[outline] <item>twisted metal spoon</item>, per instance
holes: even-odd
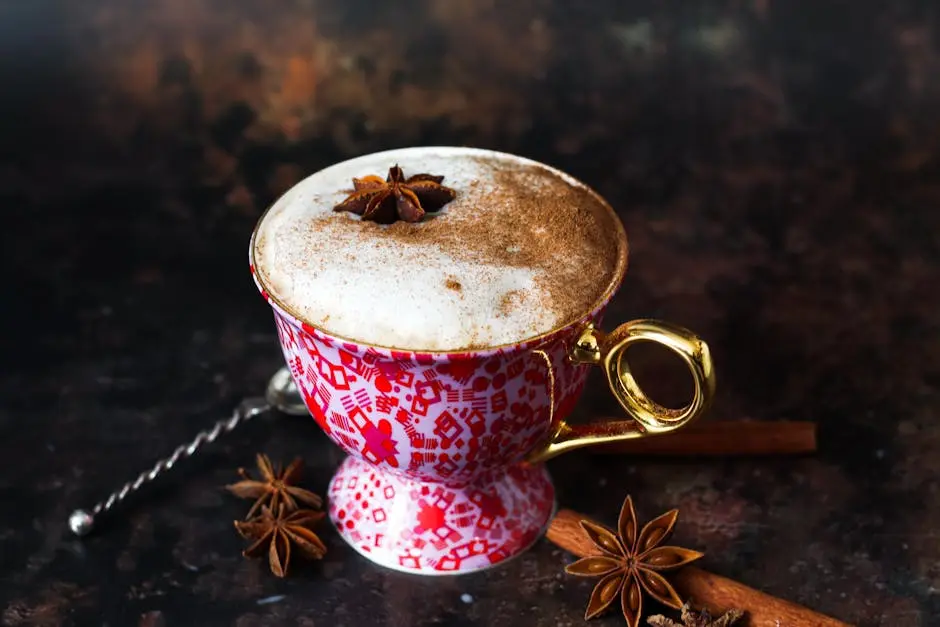
[[[305,415],[307,410],[288,370],[282,366],[269,381],[264,398],[254,397],[243,400],[235,409],[230,418],[217,421],[214,426],[198,433],[191,441],[176,448],[171,455],[158,461],[149,469],[142,472],[132,481],[126,483],[103,500],[97,503],[91,510],[77,509],[71,513],[68,520],[71,531],[78,536],[86,536],[93,530],[97,517],[107,513],[127,498],[171,469],[181,459],[190,457],[206,444],[214,442],[221,434],[230,432],[242,423],[270,410],[275,409],[289,415]]]

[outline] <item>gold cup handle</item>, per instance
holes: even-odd
[[[612,392],[631,418],[583,425],[570,425],[561,419],[547,440],[526,458],[531,463],[539,463],[571,450],[590,445],[612,443],[672,431],[689,423],[701,415],[711,403],[715,389],[715,373],[707,344],[687,329],[660,321],[643,319],[624,323],[608,335],[591,324],[584,329],[568,356],[575,363],[601,365],[604,369]],[[658,405],[643,392],[632,373],[626,357],[627,348],[638,342],[653,342],[668,348],[681,358],[693,377],[694,389],[691,403],[680,409],[671,409]]]

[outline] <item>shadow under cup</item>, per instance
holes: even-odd
[[[316,422],[348,455],[335,474],[328,491],[330,517],[343,539],[368,559],[388,568],[423,574],[466,573],[493,566],[526,550],[545,530],[555,510],[554,489],[542,461],[571,449],[673,430],[694,419],[706,408],[714,390],[714,377],[706,345],[688,331],[661,322],[642,320],[624,324],[609,335],[598,330],[604,310],[623,278],[627,264],[627,239],[622,225],[613,210],[598,196],[599,204],[607,208],[618,246],[617,264],[600,299],[578,319],[548,333],[516,343],[465,352],[420,352],[373,346],[333,335],[304,321],[271,295],[254,265],[254,234],[251,242],[252,272],[257,286],[274,311],[280,346],[295,382]],[[634,341],[655,341],[675,351],[689,366],[696,389],[691,405],[679,411],[660,407],[642,394],[623,355]],[[565,422],[584,388],[589,363],[604,367],[613,392],[630,416],[623,420],[572,427]]]

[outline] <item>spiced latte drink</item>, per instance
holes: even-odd
[[[494,566],[526,550],[546,528],[555,510],[554,489],[543,461],[581,447],[629,440],[679,429],[707,409],[715,387],[708,345],[685,328],[649,319],[627,321],[605,332],[599,323],[627,268],[627,237],[617,217],[603,199],[567,174],[521,157],[470,148],[424,147],[369,154],[318,171],[288,190],[259,220],[250,247],[255,283],[272,308],[279,341],[290,376],[313,419],[347,455],[334,474],[327,491],[329,516],[340,536],[366,558],[385,567],[421,574],[465,573]],[[638,342],[653,342],[675,353],[689,369],[694,384],[692,401],[683,409],[664,409],[647,397],[631,373],[626,352]],[[579,424],[567,423],[593,366],[602,368],[611,392],[626,412],[622,418]]]
[[[348,160],[310,175],[284,194],[264,216],[256,230],[253,254],[254,267],[271,298],[299,319],[330,334],[374,346],[419,351],[456,351],[505,345],[538,336],[575,321],[602,299],[625,268],[626,244],[620,224],[600,197],[566,174],[516,156],[471,148],[428,147],[386,151]]]

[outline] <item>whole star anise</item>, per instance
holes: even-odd
[[[602,577],[594,589],[585,614],[586,620],[597,616],[609,608],[619,596],[624,617],[630,627],[638,627],[641,618],[643,591],[665,605],[678,609],[682,606],[682,601],[672,586],[661,573],[677,569],[703,557],[702,553],[674,546],[660,546],[671,536],[679,511],[672,510],[650,521],[637,534],[638,524],[632,500],[628,495],[623,504],[619,518],[617,534],[608,528],[586,521],[581,521],[581,527],[602,554],[583,558],[565,567],[567,573],[580,576]]]
[[[707,610],[699,612],[693,610],[688,602],[681,607],[681,623],[660,615],[650,616],[646,622],[653,627],[732,627],[744,616],[744,612],[737,609],[730,609],[719,617],[713,618]]]
[[[401,168],[396,165],[390,168],[387,178],[383,181],[378,175],[369,175],[362,178],[353,178],[354,191],[345,199],[334,207],[334,211],[346,211],[358,214],[365,220],[369,220],[384,224],[390,224],[399,219],[408,222],[419,222],[427,211],[436,211],[456,197],[456,191],[440,184],[444,177],[427,174],[416,174],[406,179]]]
[[[297,501],[316,508],[322,505],[322,498],[310,491],[296,486],[302,474],[303,462],[298,456],[283,472],[280,466],[275,470],[269,458],[263,454],[257,454],[256,461],[262,480],[253,480],[244,468],[237,469],[243,480],[225,487],[238,498],[252,498],[257,499],[246,515],[246,519],[250,519],[260,507],[266,504],[273,510],[277,510],[279,505],[283,504],[288,512],[298,509]]]
[[[244,521],[234,521],[235,528],[241,536],[254,542],[242,552],[245,557],[259,557],[267,550],[270,569],[276,577],[285,577],[288,571],[292,546],[306,559],[320,559],[325,555],[327,548],[317,535],[312,531],[312,527],[324,517],[325,513],[309,510],[299,510],[288,513],[282,504],[274,513],[266,506],[261,506],[261,514],[252,520]]]

